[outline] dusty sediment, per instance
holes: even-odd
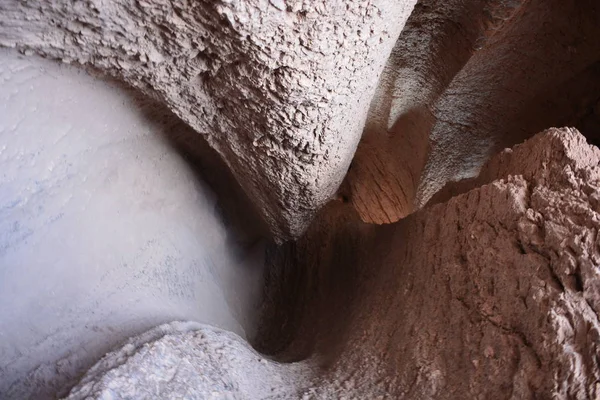
[[[260,378],[261,398],[435,398],[544,398],[575,399],[596,398],[600,395],[600,320],[600,283],[598,233],[600,225],[600,150],[588,144],[574,128],[548,130],[511,150],[504,151],[488,162],[481,182],[444,201],[429,206],[395,224],[380,226],[364,224],[347,204],[331,203],[299,242],[274,249],[270,258],[276,267],[269,292],[277,302],[265,308],[263,331],[255,345],[271,355],[268,360],[230,334],[221,334],[203,326],[190,332],[166,333],[144,345],[137,343],[107,356],[72,392],[71,398],[131,395],[150,399],[154,389],[172,398],[184,393],[181,379],[193,364],[198,375],[213,382],[200,387],[217,395],[252,396],[245,378],[247,371],[265,371],[273,379]],[[193,356],[181,350],[186,344],[204,349]],[[164,356],[182,365],[182,376],[172,362],[161,365]]]

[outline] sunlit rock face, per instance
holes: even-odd
[[[4,399],[49,398],[66,392],[92,363],[128,337],[165,322],[176,320],[194,320],[230,330],[244,336],[252,330],[252,311],[260,280],[261,248],[239,249],[216,213],[216,198],[182,156],[169,143],[187,128],[158,106],[135,98],[131,92],[70,67],[4,50],[0,54],[0,397]]]

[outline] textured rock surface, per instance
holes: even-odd
[[[158,327],[136,338],[132,339],[120,349],[107,355],[89,371],[77,388],[73,389],[67,399],[183,399],[231,399],[300,398],[304,387],[310,382],[311,371],[306,364],[279,364],[266,359],[235,334],[195,323],[176,322]]]
[[[343,187],[298,242],[268,248],[268,269],[258,332],[248,331],[253,348],[238,335],[195,323],[174,323],[151,330],[99,361],[71,392],[71,398],[406,398],[410,399],[501,398],[600,399],[600,237],[600,152],[573,129],[553,129],[493,158],[475,179],[447,182],[476,175],[491,153],[551,126],[573,125],[597,128],[600,85],[600,5],[594,0],[485,0],[420,1],[394,48],[395,41],[416,1],[148,0],[31,2],[12,0],[0,2],[0,45],[78,65],[125,82],[170,108],[199,135],[176,122],[182,133],[169,136],[170,144],[200,158],[230,215],[243,225],[246,246],[259,240],[265,222],[276,240],[298,237],[336,190],[351,161],[364,125],[364,137]],[[128,334],[166,320],[195,318],[242,332],[237,311],[245,317],[253,310],[257,274],[235,273],[219,219],[203,231],[198,221],[213,204],[195,184],[195,176],[167,145],[143,133],[156,115],[131,115],[123,125],[103,101],[77,103],[85,113],[97,107],[97,115],[71,129],[59,117],[65,108],[47,98],[19,103],[24,89],[6,91],[0,153],[4,167],[0,225],[4,233],[0,256],[1,387],[9,397],[46,396],[70,383],[98,355]],[[225,260],[212,287],[193,266],[206,250]],[[17,86],[36,88],[18,63],[1,76],[4,84],[24,75]],[[47,134],[39,139],[30,124],[47,117]],[[247,195],[230,183],[220,156]],[[265,221],[253,217],[249,201],[257,206]],[[110,207],[123,197],[131,208]],[[76,135],[88,127],[99,135]],[[210,304],[208,315],[194,307]],[[231,298],[219,291],[232,286]],[[143,114],[163,113],[150,107]]]
[[[557,0],[547,1],[527,1],[506,27],[495,34],[487,47],[475,53],[434,106],[436,123],[431,132],[432,151],[422,176],[416,204],[422,205],[449,180],[455,180],[476,174],[479,168],[489,157],[490,153],[515,144],[550,126],[562,126],[572,123],[576,109],[595,99],[599,79],[583,79],[575,86],[572,82],[582,75],[589,77],[588,69],[600,60],[600,42],[590,39],[600,34],[600,4],[593,0],[574,3]],[[572,87],[590,89],[588,93],[571,93]],[[516,47],[519,52],[519,61],[514,60]]]
[[[0,45],[14,47],[27,54],[34,53],[91,67],[122,80],[161,100],[208,141],[223,157],[240,183],[259,208],[275,235],[281,238],[293,237],[302,232],[316,211],[334,194],[343,178],[356,148],[378,78],[390,52],[416,0],[338,1],[311,2],[274,0],[222,1],[84,1],[23,2],[10,0],[0,3]]]
[[[394,222],[421,207],[447,182],[475,175],[490,155],[505,147],[514,145],[550,126],[579,126],[588,135],[586,124],[598,125],[593,118],[592,108],[598,103],[600,46],[594,38],[599,35],[600,8],[595,0],[573,2],[536,0],[524,2],[517,0],[493,1],[457,1],[449,2],[421,1],[410,18],[385,68],[364,134],[341,194],[352,202],[364,221],[379,223]],[[587,122],[581,113],[588,111]]]
[[[346,191],[358,213],[365,222],[382,223],[394,222],[412,212],[415,208],[413,203],[420,181],[420,172],[423,168],[430,150],[429,136],[435,120],[429,108],[443,93],[453,79],[478,49],[485,46],[487,40],[514,11],[521,2],[513,0],[489,1],[455,0],[448,2],[423,0],[418,2],[388,60],[377,89],[361,141],[346,180]]]
[[[600,397],[600,269],[600,235],[600,150],[587,144],[578,131],[554,128],[491,160],[483,180],[491,182],[416,213],[395,224],[380,226],[362,224],[347,205],[334,204],[325,210],[301,241],[274,250],[271,261],[285,264],[271,273],[286,275],[272,281],[271,294],[280,290],[279,303],[268,309],[267,316],[287,312],[287,320],[276,317],[277,324],[263,332],[262,349],[272,349],[279,359],[306,359],[298,363],[284,364],[265,360],[233,336],[204,328],[188,332],[151,333],[103,359],[71,393],[71,398],[128,398],[183,397],[190,388],[181,383],[190,379],[198,397],[287,398],[425,398],[587,399]]]

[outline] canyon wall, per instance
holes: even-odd
[[[70,399],[96,398],[209,396],[241,398],[425,398],[588,399],[600,396],[600,282],[598,232],[600,225],[600,151],[573,129],[552,129],[498,155],[486,165],[483,180],[466,184],[451,199],[432,205],[395,224],[380,226],[363,224],[350,206],[339,203],[326,207],[301,241],[272,249],[270,261],[274,266],[271,277],[257,347],[271,356],[260,355],[235,335],[204,326],[172,325],[155,329],[107,356],[94,367],[70,395]]]
[[[600,44],[591,38],[599,36],[600,6],[594,1],[466,1],[438,2],[421,0],[417,5],[398,41],[383,72],[361,141],[340,194],[353,204],[365,222],[382,223],[395,222],[421,207],[447,182],[477,175],[480,167],[495,152],[518,143],[551,126],[577,126],[586,135],[598,136],[598,123],[593,110],[599,102],[600,78],[599,74]]]
[[[0,66],[1,107],[0,256],[0,393],[9,398],[63,396],[76,381],[70,399],[219,397],[246,398],[540,398],[583,399],[600,397],[599,348],[599,273],[600,151],[585,141],[600,138],[600,5],[594,0],[311,1],[277,0],[153,0],[24,2],[7,0],[0,7]],[[81,377],[82,372],[104,353],[117,347]],[[83,67],[93,78],[57,62]]]
[[[171,144],[172,139],[197,134],[162,107],[116,84],[100,81],[75,68],[2,50],[0,61],[0,399],[51,399],[66,393],[98,358],[130,337],[163,323],[184,319],[208,323],[244,336],[253,334],[260,295],[264,245],[259,242],[237,241],[238,237],[222,219],[216,194],[198,177],[198,171]]]

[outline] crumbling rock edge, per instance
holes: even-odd
[[[285,364],[265,358],[233,334],[206,327],[176,323],[140,337],[100,361],[71,392],[69,399],[217,397],[244,398],[395,398],[417,399],[494,398],[528,399],[532,398],[583,399],[600,397],[600,166],[600,150],[588,145],[576,129],[550,129],[488,161],[478,181],[455,196],[432,205],[394,224],[379,226],[363,224],[348,205],[333,204],[325,209],[300,241],[275,248],[272,259],[282,261],[278,274],[294,274],[295,279],[273,279],[271,291],[283,294],[268,309],[273,315],[286,312],[291,315],[285,325],[269,326],[270,319],[264,314],[265,337],[282,336],[272,357],[282,360],[285,354],[302,354],[303,361]],[[301,300],[286,303],[286,293]],[[311,255],[299,251],[311,248]],[[270,342],[260,344],[268,350]]]

